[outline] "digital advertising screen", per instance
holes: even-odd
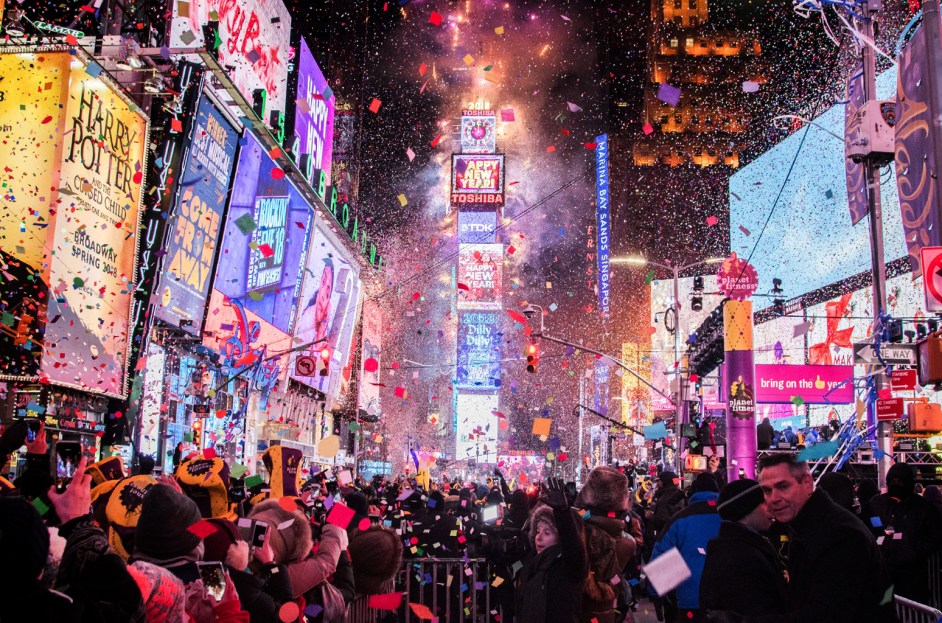
[[[294,133],[300,143],[299,154],[309,156],[312,168],[325,171],[328,179],[331,179],[331,169],[335,106],[335,96],[328,89],[328,83],[305,41],[302,37],[297,60],[298,66],[298,77],[297,108],[295,118]],[[322,95],[326,92],[330,93],[327,99]]]
[[[733,175],[729,183],[731,249],[755,266],[759,278],[758,295],[771,291],[773,278],[781,278],[790,297],[799,295],[871,269],[868,216],[852,227],[848,204],[844,141],[844,106],[837,104],[815,119],[813,124],[800,129]],[[881,183],[885,250],[885,260],[889,262],[907,256],[895,175],[891,170]],[[878,98],[892,98],[896,87],[896,71],[891,69],[877,77]]]
[[[93,63],[86,65],[74,56],[65,111],[66,131],[61,160],[58,215],[49,237],[52,259],[50,266],[51,289],[41,370],[50,382],[114,396],[124,397],[131,300],[143,177],[148,139],[148,120],[140,110],[101,78],[101,67]]]
[[[247,133],[239,155],[217,268],[214,288],[229,298],[239,299],[246,309],[284,333],[291,333],[296,315],[309,239],[313,221],[313,211],[291,182],[283,176],[272,176],[277,167],[252,133]]]
[[[480,463],[496,463],[498,446],[498,419],[494,412],[498,410],[499,398],[497,394],[462,393],[457,393],[456,402],[457,439],[455,456],[456,460],[470,459]]]
[[[459,246],[459,253],[457,273],[458,288],[459,292],[457,305],[458,309],[501,309],[501,289],[503,244],[467,244]]]
[[[381,413],[381,397],[380,392],[382,356],[382,313],[378,301],[368,300],[363,303],[362,310],[362,348],[359,393],[359,408],[363,409],[372,415]]]
[[[37,54],[0,53],[0,94],[0,156],[4,169],[0,201],[0,268],[13,277],[0,280],[0,375],[26,379],[38,375],[48,298],[49,264],[47,241],[53,221],[50,209],[59,196],[51,189],[59,187],[59,167],[54,164],[61,161],[66,113],[64,103],[68,95],[71,55],[66,52]]]
[[[239,140],[239,134],[205,94],[200,100],[196,112],[187,159],[180,175],[175,209],[168,224],[168,238],[164,246],[163,270],[159,274],[152,301],[156,318],[194,334],[198,333],[202,325],[205,303],[211,284],[213,261],[221,229],[232,171]]]
[[[455,205],[471,204],[500,205],[504,204],[504,183],[505,171],[503,154],[480,155],[452,154],[452,166],[451,203]]]
[[[609,145],[607,133],[596,137],[596,202],[597,224],[597,253],[599,309],[604,320],[609,317],[610,307],[610,262],[611,230],[609,184]]]
[[[494,111],[484,110],[464,110],[462,113],[460,131],[462,152],[466,154],[493,154],[496,150],[496,116]]]
[[[492,210],[479,211],[460,210],[457,217],[458,237],[458,244],[493,244],[496,240],[496,235],[498,218],[497,212]]]
[[[496,311],[458,311],[457,360],[455,386],[460,388],[483,389],[496,389],[500,385],[502,336],[500,325],[502,315]]]
[[[356,323],[361,284],[358,264],[346,258],[347,252],[333,245],[324,233],[319,222],[313,229],[299,302],[295,332],[295,341],[298,346],[310,344],[307,348],[293,353],[292,357],[308,356],[317,360],[325,345],[331,352],[328,376],[320,376],[317,371],[310,375],[300,375],[293,365],[290,374],[295,380],[320,390],[332,398],[337,396],[343,368],[348,365],[353,334]]]
[[[207,47],[202,27],[211,22],[218,22],[218,37],[221,43],[217,51],[220,65],[224,67],[242,95],[251,103],[255,89],[263,89],[267,92],[268,110],[286,111],[288,66],[291,54],[290,45],[291,17],[282,0],[181,0],[172,3],[172,21],[169,48],[197,49]]]

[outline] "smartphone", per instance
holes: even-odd
[[[489,522],[496,521],[499,517],[499,505],[492,505],[483,507],[482,512],[482,522]]]
[[[254,521],[252,539],[248,542],[255,548],[260,548],[264,546],[269,524],[262,521]]]
[[[80,443],[72,441],[60,441],[56,445],[57,481],[57,487],[60,492],[65,490],[74,475],[81,458],[82,450]]]
[[[239,529],[241,540],[251,544],[253,539],[255,520],[242,517],[238,519],[237,525]]]
[[[26,420],[28,425],[26,438],[27,442],[31,443],[35,441],[40,430],[41,424],[39,420],[34,418],[29,418]]]
[[[221,602],[226,588],[226,578],[223,563],[219,562],[198,562],[199,572],[204,586],[209,594],[214,598],[216,602]]]

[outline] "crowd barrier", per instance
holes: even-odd
[[[937,609],[942,609],[942,553],[937,553],[929,558],[929,572],[931,596],[930,605]]]
[[[894,597],[897,613],[900,623],[938,623],[942,622],[942,613],[937,609],[927,605],[921,604],[899,596]]]

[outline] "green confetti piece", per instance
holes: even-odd
[[[241,478],[247,471],[247,466],[239,464],[234,464],[230,469],[230,477],[237,479]]]
[[[185,432],[183,436],[183,441],[185,442],[192,443],[193,441],[193,433],[191,432]]]
[[[483,68],[484,71],[490,71],[492,69],[492,65],[489,65]]]
[[[654,279],[655,273],[653,269],[649,269],[649,270],[645,277],[645,285],[650,285],[651,283]]]
[[[5,326],[13,326],[15,322],[15,316],[11,313],[4,311],[0,317],[0,322]]]
[[[879,604],[882,606],[894,602],[894,585],[890,585],[885,592],[884,595]]]
[[[235,224],[244,235],[250,235],[257,227],[257,225],[251,216],[246,214],[236,220]]]
[[[349,431],[353,432],[357,431],[360,427],[358,423],[356,422],[349,422],[348,427]]]
[[[264,295],[260,293],[255,291],[250,291],[248,295],[250,299],[257,302],[262,300],[263,296]]]
[[[793,396],[790,401],[797,407],[801,407],[804,403],[804,399],[800,396]]]
[[[798,453],[797,457],[799,461],[807,461],[827,458],[836,454],[839,449],[839,441],[834,441],[822,442],[809,447],[802,450]]]
[[[245,484],[246,488],[251,488],[261,484],[264,482],[260,476],[256,475],[252,475],[245,479]]]
[[[84,280],[78,277],[74,277],[73,280],[73,288],[77,289],[83,287],[84,285]]]
[[[49,507],[44,503],[42,499],[38,498],[34,498],[32,502],[33,506],[34,506],[41,516],[43,516],[49,511]]]

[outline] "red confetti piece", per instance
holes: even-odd
[[[52,121],[52,116],[47,116],[42,120],[41,124],[46,124]]]
[[[427,71],[427,66],[425,63],[421,63],[419,68],[419,72],[420,76],[424,76]]]
[[[405,394],[405,388],[400,386],[399,386],[394,389],[394,395],[399,398],[404,398]]]
[[[71,35],[67,35],[66,39],[66,43],[69,45],[74,46],[78,44],[78,40],[75,36],[70,34]]]
[[[187,528],[187,530],[199,538],[203,539],[216,532],[217,529],[214,524],[210,523],[205,520],[201,520]]]
[[[507,247],[507,253],[511,255],[515,253],[516,249],[513,245],[511,245]]]
[[[371,357],[364,360],[364,371],[372,373],[372,372],[376,372],[379,368],[379,361]]]
[[[263,256],[263,257],[268,258],[272,257],[274,254],[274,250],[266,243],[259,246],[259,250]]]
[[[436,148],[440,141],[441,141],[442,137],[443,136],[439,135],[431,142],[431,147]]]
[[[651,124],[647,123],[642,128],[643,131],[645,135],[650,135],[654,130],[653,126]]]
[[[327,517],[326,522],[335,525],[343,529],[346,529],[355,515],[355,511],[347,506],[338,502],[333,505]]]
[[[171,119],[171,132],[175,132],[178,133],[183,131],[182,121],[178,119]]]
[[[548,153],[552,153],[556,151],[556,147],[551,145],[546,148],[546,152]]]
[[[133,178],[133,183],[137,184],[141,184],[143,180],[143,174],[140,170],[134,174]]]
[[[389,594],[370,595],[368,599],[368,606],[375,609],[382,610],[397,611],[402,602],[403,593],[387,593]]]
[[[271,177],[276,180],[284,179],[286,173],[281,168],[276,166],[271,171]]]
[[[588,142],[583,145],[588,149],[591,150],[595,150],[597,146],[597,142]]]
[[[527,319],[521,313],[514,310],[506,310],[512,319],[524,325],[528,324],[527,323]]]
[[[470,291],[470,287],[466,284],[458,281],[457,286],[459,290]]]
[[[426,606],[422,604],[409,602],[409,605],[415,615],[419,618],[425,620],[433,620],[435,617],[431,610]],[[462,539],[465,537],[461,537]]]
[[[429,23],[435,26],[440,26],[442,22],[442,15],[434,11],[433,10],[429,18]]]
[[[281,157],[282,153],[281,149],[278,147],[276,147],[271,149],[268,153],[269,155],[273,160],[278,158]]]
[[[373,99],[368,109],[375,114],[378,113],[382,103],[380,99],[374,98]]]
[[[718,218],[715,216],[710,215],[706,220],[706,224],[711,227],[716,225],[718,222]]]

